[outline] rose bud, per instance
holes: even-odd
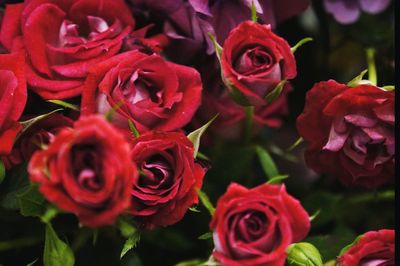
[[[350,247],[346,247],[341,253],[337,260],[339,266],[369,265],[372,266],[395,266],[395,231],[393,230],[384,229],[377,231],[370,231],[366,233],[357,239]]]
[[[174,224],[181,220],[189,207],[190,207],[198,202],[198,197],[196,189],[201,189],[205,171],[201,165],[194,160],[194,148],[192,143],[182,132],[148,132],[133,140],[131,156],[132,160],[138,165],[140,173],[139,180],[133,187],[131,191],[132,201],[131,213],[135,216],[140,226],[147,229],[152,229],[158,226],[166,226]]]
[[[27,99],[27,92],[25,74],[25,65],[23,53],[16,53],[14,54],[0,54],[0,155],[6,155],[10,153],[16,137],[18,133],[22,130],[22,126],[17,122],[24,110]]]
[[[7,156],[3,156],[0,158],[4,163],[7,169],[9,169],[25,161],[29,161],[29,160],[35,151],[40,149],[43,145],[47,145],[53,141],[54,137],[62,128],[67,127],[73,127],[73,120],[69,118],[58,113],[54,113],[33,124],[24,132],[20,135],[13,148],[11,153]],[[26,118],[27,121],[30,118]]]
[[[76,121],[73,128],[63,128],[49,145],[47,149],[38,151],[34,153],[29,163],[28,170],[32,182],[38,183],[40,191],[46,199],[54,204],[63,211],[71,212],[77,215],[81,224],[88,227],[98,227],[113,224],[118,216],[130,206],[130,189],[137,180],[137,170],[135,164],[129,159],[130,148],[123,135],[114,128],[100,116],[88,116]]]
[[[40,0],[31,0],[23,3],[12,5],[7,4],[0,34],[0,40],[7,49],[11,50],[15,49],[16,41],[21,41],[27,56],[27,79],[31,89],[45,99],[62,99],[80,95],[89,67],[118,53],[123,45],[123,40],[135,26],[135,22],[127,6],[123,0],[116,0],[102,1],[100,5],[97,0],[61,1]]]
[[[165,61],[161,56],[155,54],[151,55],[144,54],[136,51],[119,54],[93,67],[90,71],[84,87],[81,110],[83,115],[98,113],[106,114],[113,109],[117,110],[112,118],[112,123],[122,128],[128,128],[128,120],[132,122],[140,133],[151,130],[173,131],[186,125],[191,119],[201,102],[202,85],[199,73],[195,69]]]
[[[270,25],[262,25],[249,21],[245,21],[231,31],[223,46],[221,57],[221,64],[224,82],[227,86],[235,100],[240,104],[258,106],[267,104],[266,96],[274,90],[281,81],[296,78],[296,62],[289,45],[286,41],[273,33],[271,29]]]
[[[287,259],[287,263],[291,266],[301,266],[305,265],[312,266],[323,266],[323,262],[320,254],[317,248],[311,244],[306,242],[303,242],[299,243],[291,244],[286,251],[287,255],[288,255]]]
[[[308,214],[301,205],[300,202],[288,194],[284,185],[277,185],[265,184],[249,189],[233,182],[228,188],[226,193],[219,198],[210,226],[213,231],[213,236],[215,248],[213,253],[213,257],[224,266],[229,266],[250,265],[255,266],[274,265],[278,266],[283,265],[286,259],[286,250],[291,243],[301,241],[308,234],[310,227],[310,220]]]
[[[360,85],[352,88],[331,80],[318,83],[307,93],[304,111],[297,119],[297,128],[301,137],[307,142],[308,146],[305,155],[307,165],[318,173],[330,173],[336,175],[342,183],[348,186],[361,186],[367,188],[374,188],[393,180],[394,174],[394,92],[384,90],[372,85]]]

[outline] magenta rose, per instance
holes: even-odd
[[[148,132],[133,140],[131,156],[132,160],[138,165],[140,173],[139,180],[133,187],[131,191],[132,199],[131,213],[135,216],[140,226],[148,229],[152,229],[158,226],[165,226],[174,224],[182,219],[189,207],[190,207],[198,202],[198,196],[196,190],[201,188],[205,172],[202,166],[195,161],[193,144],[183,133],[171,132]]]
[[[213,231],[213,236],[215,248],[213,253],[213,257],[224,266],[239,266],[243,265],[260,266],[282,266],[286,259],[286,249],[291,243],[298,242],[306,237],[310,229],[310,219],[307,213],[298,201],[287,193],[284,185],[277,185],[265,184],[249,189],[233,182],[228,188],[226,193],[219,198],[210,226]]]
[[[10,153],[16,137],[18,133],[22,130],[22,126],[18,121],[25,107],[27,99],[27,92],[25,74],[25,63],[23,53],[14,53],[12,54],[0,54],[0,155],[5,155]]]
[[[124,39],[135,26],[135,22],[123,0],[109,0],[99,2],[95,0],[61,0],[57,1],[45,0],[31,0],[21,4],[7,5],[2,25],[0,38],[4,46],[11,51],[19,41],[27,54],[27,77],[30,87],[44,99],[61,99],[73,97],[81,94],[85,78],[89,67],[118,53],[121,49]]]
[[[304,112],[297,118],[297,128],[301,137],[305,140],[308,145],[305,155],[307,165],[318,173],[331,173],[337,176],[346,186],[360,186],[368,188],[374,188],[389,182],[394,178],[394,158],[395,154],[394,125],[394,92],[385,90],[371,85],[362,85],[352,88],[331,79],[330,81],[317,83],[307,94]]]
[[[112,119],[113,123],[123,128],[128,128],[128,120],[132,122],[140,132],[151,130],[173,131],[186,125],[191,119],[201,102],[202,85],[199,73],[195,69],[165,61],[161,56],[155,54],[151,55],[144,54],[136,51],[120,54],[93,67],[90,71],[84,87],[81,110],[83,115],[94,113],[106,113],[113,109],[117,109]]]
[[[352,266],[356,265],[365,266],[395,266],[395,231],[393,230],[384,229],[377,231],[370,231],[361,236],[356,242],[337,259],[338,266]]]
[[[35,151],[29,163],[28,170],[31,181],[39,185],[39,190],[47,200],[51,202],[64,211],[73,213],[78,217],[81,224],[90,227],[98,227],[113,224],[118,216],[130,207],[130,190],[137,180],[137,168],[130,158],[130,147],[123,134],[122,134],[102,117],[93,115],[82,118],[75,123],[73,128],[65,128],[60,131],[46,149]]]
[[[283,80],[287,80],[295,78],[296,74],[296,62],[289,45],[286,41],[273,33],[271,29],[270,25],[263,25],[249,21],[240,24],[234,29],[230,33],[223,46],[223,50],[221,56],[221,64],[224,82],[227,86],[235,100],[244,105],[251,105],[258,106],[267,104],[266,96],[275,89],[278,84]]]

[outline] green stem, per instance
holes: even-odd
[[[248,143],[251,141],[253,128],[253,124],[254,108],[253,106],[246,106],[245,109],[245,130],[244,134],[245,142]]]
[[[376,86],[377,84],[377,75],[375,61],[375,54],[376,52],[374,48],[367,48],[366,51],[367,60],[368,68],[368,75],[369,80],[372,84]]]
[[[20,248],[26,247],[33,246],[43,241],[43,238],[33,237],[25,237],[23,238],[15,239],[7,241],[0,241],[0,251],[2,251]]]
[[[351,204],[364,204],[369,202],[382,201],[394,201],[395,197],[395,192],[392,190],[386,190],[388,191],[384,191],[375,193],[368,193],[362,194],[349,198],[348,201]]]

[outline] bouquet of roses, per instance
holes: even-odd
[[[27,0],[0,2],[0,226],[0,265],[144,265],[303,266],[387,266],[394,265],[394,133],[393,38],[391,1],[295,0],[125,0]]]

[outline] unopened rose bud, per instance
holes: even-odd
[[[288,255],[287,260],[288,265],[293,266],[302,266],[306,265],[309,266],[322,266],[323,264],[321,256],[317,248],[311,244],[306,242],[302,242],[300,243],[296,243],[289,246],[286,251]]]

